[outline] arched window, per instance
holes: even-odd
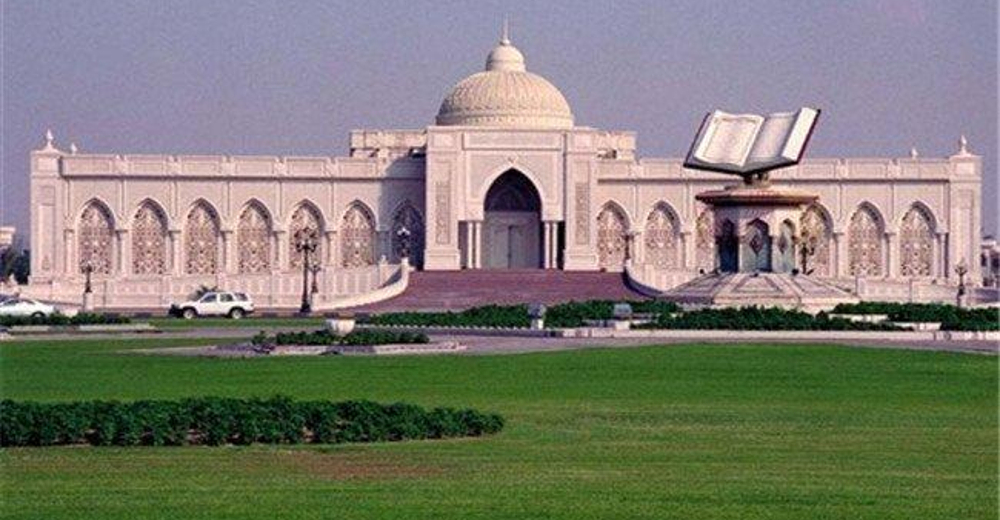
[[[719,270],[722,272],[739,272],[739,238],[736,226],[732,221],[726,219],[721,222],[717,236],[713,237],[717,244],[715,250],[718,250],[719,262]]]
[[[161,210],[152,202],[146,201],[140,205],[133,219],[132,234],[132,273],[138,275],[154,275],[165,274],[167,267],[166,257],[167,233],[166,219]]]
[[[914,206],[904,216],[900,231],[900,272],[901,276],[918,277],[932,276],[932,262],[934,247],[934,232],[931,217],[922,206]]]
[[[598,216],[598,232],[597,241],[599,268],[607,270],[619,270],[624,264],[626,256],[627,240],[626,236],[627,230],[626,218],[623,213],[616,205],[609,203],[602,210]]]
[[[646,257],[646,263],[653,265],[656,269],[674,269],[678,267],[678,227],[673,213],[666,204],[662,203],[656,205],[647,218],[644,238]]]
[[[240,216],[237,227],[238,271],[242,273],[264,273],[269,272],[271,263],[271,222],[265,210],[258,203],[254,202],[246,207]]]
[[[289,261],[291,269],[301,270],[303,265],[303,253],[296,250],[295,238],[304,230],[311,230],[319,239],[316,245],[316,249],[310,254],[310,265],[320,265],[322,257],[323,241],[321,237],[322,230],[321,219],[317,210],[311,204],[301,203],[292,215],[289,230]]]
[[[714,221],[712,211],[706,208],[698,216],[696,222],[696,260],[697,268],[709,272],[715,269],[716,242],[716,238],[714,230]]]
[[[198,275],[215,274],[218,269],[218,247],[220,236],[220,227],[216,212],[204,201],[199,201],[188,214],[185,225],[185,273]]]
[[[804,261],[800,267],[804,270],[804,274],[810,274],[821,277],[831,276],[830,245],[832,233],[832,225],[825,212],[818,206],[814,204],[809,206],[803,213],[800,219],[800,236],[802,247],[799,261],[804,257]]]
[[[396,212],[393,219],[393,225],[391,233],[393,261],[399,262],[405,255],[411,264],[417,267],[422,267],[424,244],[424,228],[423,219],[420,214],[408,200]]]
[[[375,222],[371,212],[361,202],[354,202],[348,209],[344,215],[340,230],[341,242],[341,263],[344,268],[351,268],[368,266],[375,264]]]
[[[772,270],[772,263],[771,259],[772,251],[772,243],[768,224],[760,220],[755,220],[747,224],[744,239],[745,248],[741,249],[741,263],[744,271],[757,271],[768,272]]]
[[[848,231],[848,259],[850,276],[883,276],[883,240],[884,230],[881,219],[872,207],[863,204],[854,214],[851,219]]]
[[[114,249],[113,228],[111,213],[106,206],[97,201],[93,201],[84,208],[80,218],[78,240],[79,268],[82,273],[84,268],[89,265],[93,274],[107,275],[113,271],[112,253]]]
[[[778,265],[772,265],[772,270],[776,272],[791,272],[795,267],[795,231],[794,224],[789,220],[784,220],[779,227],[779,235],[775,245],[778,251],[779,261]]]

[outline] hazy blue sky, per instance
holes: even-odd
[[[525,53],[529,69],[548,78],[565,93],[580,125],[637,131],[641,156],[682,156],[703,113],[712,108],[764,112],[814,105],[825,109],[808,156],[905,156],[913,145],[924,156],[949,156],[962,132],[985,161],[984,231],[996,231],[997,174],[997,1],[930,0],[557,2],[414,2],[229,1],[86,1],[2,0],[2,113],[0,117],[0,221],[27,229],[28,154],[50,126],[63,147],[74,141],[86,152],[340,155],[347,153],[347,132],[354,128],[419,128],[432,122],[442,97],[457,80],[481,69],[504,14],[510,15],[513,41]]]

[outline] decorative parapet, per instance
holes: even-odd
[[[135,155],[78,154],[60,156],[59,173],[67,177],[81,176],[174,177],[208,178],[215,177],[254,178],[281,178],[285,177],[302,178],[330,177],[337,178],[378,178],[384,176],[422,178],[423,161],[415,158],[397,158],[387,163],[373,158],[343,157],[309,157],[193,155]]]
[[[427,132],[423,130],[352,130],[350,134],[350,156],[354,158],[381,158],[418,157],[426,154],[427,138]]]

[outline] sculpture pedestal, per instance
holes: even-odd
[[[681,304],[715,307],[758,305],[800,309],[812,312],[831,309],[838,304],[858,302],[856,297],[832,284],[798,273],[798,246],[801,241],[798,227],[803,208],[819,197],[808,192],[773,188],[763,181],[697,194],[696,198],[712,207],[715,223],[716,249],[716,270],[679,286],[666,293],[665,298]]]

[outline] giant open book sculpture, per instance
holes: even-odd
[[[688,168],[740,175],[749,183],[769,170],[797,164],[801,157],[820,113],[819,109],[803,108],[798,111],[772,114],[765,116],[753,114],[732,114],[717,110],[706,115],[683,165]]]

